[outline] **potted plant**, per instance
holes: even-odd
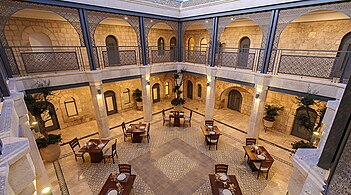
[[[42,158],[48,162],[52,162],[58,159],[60,155],[61,151],[60,147],[58,144],[62,140],[60,135],[48,134],[44,124],[51,119],[51,113],[56,111],[49,105],[50,103],[49,98],[53,95],[50,90],[49,86],[50,82],[43,81],[36,84],[36,92],[32,94],[26,94],[24,98],[26,105],[28,110],[35,119],[37,123],[41,136],[35,140],[36,142],[41,154]]]
[[[174,75],[175,87],[174,85],[173,91],[176,95],[176,97],[175,98],[171,100],[171,103],[174,107],[174,109],[180,111],[182,108],[182,106],[185,102],[185,98],[184,100],[181,96],[182,92],[181,88],[183,83],[183,74],[185,70],[185,68],[182,68],[181,70]]]
[[[315,146],[313,145],[314,144],[308,141],[305,142],[304,140],[299,140],[301,141],[296,141],[290,144],[292,145],[293,153],[296,153],[297,149],[300,148],[315,148]]]
[[[137,109],[140,108],[142,108],[143,104],[142,106],[142,91],[137,88],[135,91],[134,89],[133,96],[136,102]]]
[[[264,119],[264,126],[267,128],[272,128],[274,124],[275,118],[279,113],[280,110],[283,110],[283,107],[280,107],[272,105],[266,105],[265,108],[265,115],[263,119]]]

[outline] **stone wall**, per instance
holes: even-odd
[[[338,50],[341,40],[343,36],[350,32],[351,20],[334,20],[330,21],[306,22],[296,23],[292,23],[287,26],[282,33],[280,39],[279,44],[279,48],[292,49],[320,50]]]
[[[96,29],[94,36],[95,40],[95,44],[98,46],[106,46],[106,42],[105,41],[107,36],[112,35],[117,39],[118,45],[119,46],[138,46],[138,39],[136,33],[132,27],[130,26],[113,25],[99,24],[97,28]]]
[[[203,77],[200,77],[189,74],[184,74],[183,95],[184,98],[187,99],[188,89],[188,81],[191,81],[193,86],[192,94],[193,100],[197,100],[203,103],[207,102],[206,101],[207,79],[208,78]],[[201,97],[198,96],[198,90],[200,84],[201,86]]]
[[[176,38],[177,37],[175,32],[173,30],[161,29],[152,28],[149,32],[148,37],[148,46],[157,46],[158,40],[161,36],[164,39],[165,43],[165,48],[166,50],[169,49],[170,43],[171,38],[174,37]]]
[[[295,118],[296,112],[296,110],[300,107],[297,105],[297,101],[296,96],[275,92],[269,91],[267,95],[266,104],[267,105],[269,104],[277,106],[282,106],[285,108],[281,111],[279,111],[279,115],[277,116],[272,130],[280,132],[289,135],[291,134]],[[327,102],[317,101],[319,105],[317,107],[316,105],[311,108],[315,110],[317,111],[319,107],[320,108],[325,107],[326,103]]]
[[[227,108],[228,102],[228,95],[231,90],[235,90],[239,91],[242,96],[242,103],[240,112],[246,115],[250,115],[252,103],[253,101],[254,88],[237,84],[222,81],[216,80],[215,108],[218,109],[229,109]]]
[[[152,88],[155,84],[159,84],[160,88],[160,99],[163,100],[172,100],[175,96],[173,92],[174,83],[174,79],[173,78],[174,74],[162,74],[164,75],[152,76],[150,78],[150,85],[151,91],[152,89]],[[166,92],[166,82],[168,82],[169,86],[169,94],[167,97]],[[151,97],[152,95],[152,91],[151,92]]]
[[[141,80],[139,79],[134,79],[130,80],[116,82],[108,83],[103,84],[103,90],[104,92],[109,91],[113,91],[115,94],[117,107],[118,113],[120,113],[127,110],[135,109],[136,107],[135,101],[133,97],[133,91],[137,89],[142,90],[141,85]],[[128,88],[129,90],[129,95],[128,92]]]
[[[250,48],[259,48],[261,47],[262,37],[262,32],[259,26],[246,26],[244,27],[233,27],[225,28],[223,33],[220,36],[220,43],[224,43],[224,47],[235,48],[239,48],[240,46],[240,40],[244,37],[248,37],[250,40]]]
[[[8,42],[9,46],[30,46],[29,37],[30,33],[40,32],[45,34],[49,37],[51,41],[53,46],[80,46],[80,42],[78,34],[69,22],[65,21],[49,20],[18,18],[14,17],[10,19],[5,27],[5,36]]]
[[[69,126],[75,125],[90,121],[95,119],[95,115],[90,91],[89,87],[80,87],[74,88],[54,91],[52,97],[50,97],[50,102],[55,106],[57,118],[61,129],[65,128]],[[74,98],[76,105],[78,115],[74,116],[68,116],[65,105],[65,101],[72,101],[72,98]]]
[[[183,46],[186,47],[188,46],[188,42],[190,38],[193,38],[195,42],[195,50],[199,50],[200,45],[200,41],[205,37],[209,45],[210,39],[210,37],[212,32],[209,32],[205,29],[201,29],[199,30],[189,30],[185,31],[183,41]]]

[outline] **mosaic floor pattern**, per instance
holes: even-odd
[[[151,126],[150,132],[151,136],[150,143],[131,143],[131,141],[124,142],[121,135],[116,136],[118,140],[117,149],[119,158],[116,162],[116,164],[112,164],[112,160],[105,163],[92,164],[88,162],[84,163],[81,161],[75,162],[74,158],[71,154],[59,160],[71,194],[98,194],[111,171],[118,170],[118,163],[128,163],[132,165],[132,172],[137,175],[132,194],[182,194],[186,195],[191,194],[211,194],[211,190],[208,175],[214,172],[214,164],[219,163],[224,163],[229,165],[229,174],[234,174],[237,178],[243,193],[249,195],[266,194],[267,188],[279,186],[281,190],[273,194],[286,194],[287,180],[283,179],[281,183],[274,178],[285,178],[290,176],[291,166],[282,161],[276,160],[271,169],[268,181],[263,176],[256,180],[257,173],[252,173],[243,156],[243,150],[240,143],[231,137],[225,135],[221,136],[217,150],[212,147],[210,151],[205,143],[202,133],[199,127],[203,122],[194,120],[192,126],[186,128],[170,127],[162,126],[161,120],[154,120]],[[86,187],[84,189],[77,187],[78,184]],[[89,156],[86,154],[86,161],[90,161]]]

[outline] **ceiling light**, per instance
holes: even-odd
[[[128,20],[128,17],[124,17],[125,20]]]

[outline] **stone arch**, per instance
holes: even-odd
[[[21,46],[30,46],[29,38],[31,33],[38,32],[43,33],[49,37],[52,43],[52,46],[58,46],[54,44],[58,42],[58,41],[55,35],[50,30],[45,27],[39,26],[28,26],[30,27],[26,27],[22,32],[21,39]]]
[[[253,93],[242,87],[238,86],[230,86],[232,87],[228,87],[222,91],[219,95],[219,101],[220,101],[219,105],[220,109],[229,109],[227,108],[228,102],[228,98],[230,91],[235,90],[236,90],[241,93],[242,98],[241,107],[240,111],[242,114],[249,115],[251,110],[252,103],[253,97]]]

